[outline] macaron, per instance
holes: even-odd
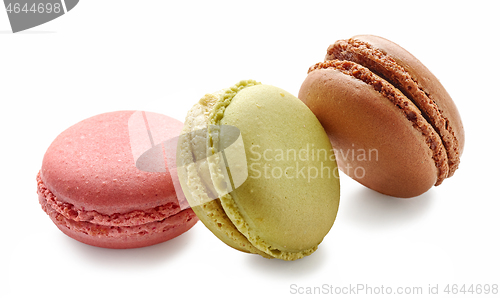
[[[197,216],[215,236],[234,249],[267,257],[285,260],[296,260],[313,253],[333,226],[339,205],[339,179],[335,156],[327,135],[315,115],[299,99],[282,89],[250,80],[242,81],[227,89],[203,96],[187,114],[182,136],[179,140],[178,161],[179,178],[186,197]]]
[[[169,171],[159,172],[146,172],[137,168],[132,151],[128,122],[134,111],[117,111],[102,114],[86,119],[72,126],[56,137],[44,155],[41,169],[37,176],[37,191],[42,208],[61,231],[70,237],[84,243],[95,246],[109,248],[134,248],[148,246],[169,240],[189,230],[198,220],[191,208],[182,209],[174,188],[174,180]],[[179,135],[183,125],[180,121],[164,116],[165,132],[173,138]]]
[[[325,60],[310,67],[307,76],[300,89],[298,97],[312,110],[324,127],[335,149],[339,168],[345,173],[365,186],[384,194],[404,198],[417,196],[427,191],[434,185],[438,186],[447,178],[451,177],[458,168],[464,147],[464,129],[457,107],[448,93],[436,77],[414,56],[398,45],[386,39],[370,35],[361,35],[345,40],[339,40],[328,47]]]

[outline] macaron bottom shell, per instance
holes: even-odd
[[[221,205],[220,199],[217,199],[199,206],[191,207],[197,216],[213,234],[223,242],[234,249],[247,253],[258,254],[265,258],[272,259],[273,257],[254,247],[237,229],[228,217]]]
[[[102,225],[84,221],[76,221],[66,217],[57,211],[49,204],[47,199],[54,196],[44,185],[40,178],[38,182],[38,190],[39,202],[42,208],[49,216],[54,223],[63,233],[72,238],[86,244],[99,247],[120,249],[137,248],[153,245],[172,239],[182,234],[195,225],[198,220],[194,212],[190,209],[183,210],[176,214],[160,221],[151,222],[135,226],[114,226]]]

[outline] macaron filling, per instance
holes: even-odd
[[[422,115],[420,111],[411,100],[410,100],[399,90],[382,78],[373,73],[369,69],[354,62],[348,61],[331,60],[318,63],[309,68],[308,73],[318,69],[326,69],[330,68],[341,72],[344,74],[362,81],[371,86],[398,107],[408,120],[412,122],[414,128],[418,130],[425,138],[427,144],[432,152],[432,157],[438,171],[436,186],[440,184],[448,175],[449,170],[448,161],[448,157],[439,135],[429,123]]]
[[[417,79],[413,76],[393,58],[381,50],[368,43],[354,38],[346,40],[340,40],[329,46],[325,60],[331,60],[352,61],[365,67],[390,83],[400,91],[420,109],[422,115],[438,134],[445,149],[447,155],[448,171],[445,177],[437,180],[436,185],[440,184],[444,178],[451,177],[458,167],[460,161],[459,144],[449,120],[443,114],[436,102],[428,92],[426,92]]]

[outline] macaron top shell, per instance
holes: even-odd
[[[74,125],[59,135],[49,147],[44,157],[40,174],[43,181],[49,190],[56,195],[59,201],[73,205],[75,210],[80,212],[91,211],[96,211],[100,214],[110,216],[114,214],[132,212],[136,210],[148,210],[152,213],[160,206],[168,204],[179,205],[169,172],[159,173],[143,172],[136,168],[132,155],[126,122],[134,111],[119,111],[99,115],[89,118]],[[180,133],[182,126],[181,121],[172,121],[172,138]],[[178,213],[175,209],[164,208],[170,212]],[[163,214],[164,218],[170,214]]]

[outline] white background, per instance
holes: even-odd
[[[0,73],[2,182],[0,282],[0,297],[152,297],[256,297],[302,296],[293,293],[306,287],[351,287],[363,284],[374,288],[422,287],[424,294],[437,285],[441,294],[446,285],[500,284],[500,271],[498,162],[499,75],[499,17],[494,1],[443,2],[433,1],[338,1],[266,2],[214,1],[102,1],[82,0],[71,12],[53,21],[21,33],[12,34],[6,12],[0,9]],[[41,209],[37,199],[35,178],[47,147],[58,134],[76,122],[100,113],[124,109],[147,110],[165,114],[183,121],[186,111],[205,93],[228,87],[242,79],[255,79],[297,94],[309,66],[323,59],[328,45],[337,40],[365,33],[383,36],[403,46],[423,62],[440,80],[454,99],[461,113],[466,133],[466,146],[459,169],[453,177],[419,197],[405,200],[384,196],[367,189],[345,176],[341,177],[341,203],[336,223],[315,254],[297,261],[269,260],[233,250],[217,239],[200,223],[187,233],[171,241],[150,247],[130,250],[112,250],[93,247],[74,241],[60,232]],[[450,296],[467,297],[461,293]]]

